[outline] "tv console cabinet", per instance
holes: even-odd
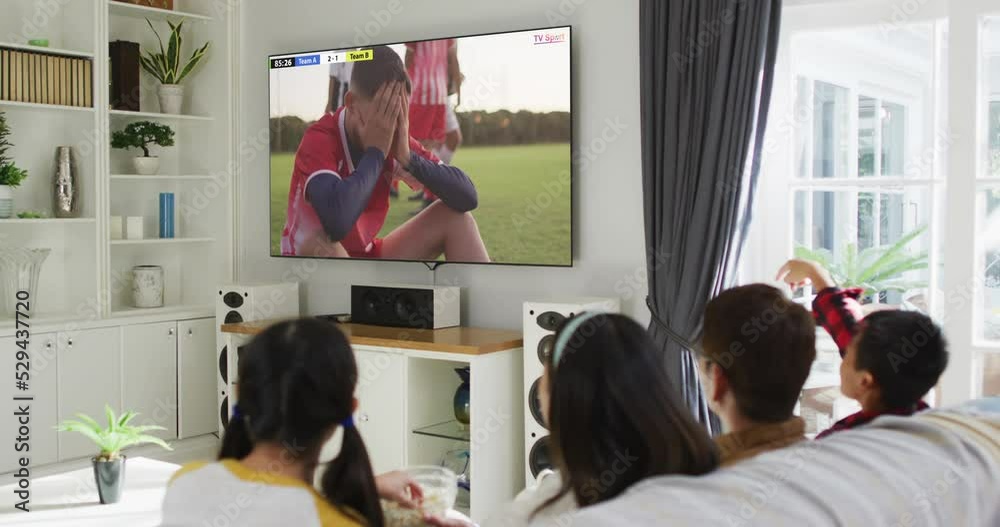
[[[391,328],[354,324],[337,324],[351,342],[357,360],[359,375],[357,394],[359,404],[355,420],[367,446],[376,473],[417,465],[439,464],[446,451],[465,450],[470,453],[470,507],[465,512],[476,522],[481,522],[516,495],[523,487],[523,473],[522,334],[514,331],[459,327],[431,330]],[[469,367],[471,372],[471,424],[464,428],[455,421],[452,400],[461,381],[454,369]],[[275,321],[263,321],[221,325],[229,350],[237,349]],[[229,394],[237,393],[236,361],[228,359]],[[324,460],[335,456],[335,444],[332,452],[324,452]]]

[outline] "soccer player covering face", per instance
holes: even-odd
[[[296,154],[289,195],[286,223],[282,235],[282,255],[304,256],[434,260],[443,255],[447,261],[488,262],[489,257],[472,214],[478,203],[477,191],[469,177],[460,169],[446,165],[410,136],[408,119],[411,84],[402,61],[396,53],[386,46],[373,47],[373,60],[356,62],[343,106],[322,118],[307,129]],[[376,237],[384,224],[388,210],[390,185],[397,180],[403,181],[413,188],[427,188],[440,199],[382,239]]]

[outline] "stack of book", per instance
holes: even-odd
[[[84,107],[93,107],[92,74],[92,61],[88,58],[70,57],[47,53],[0,47],[0,100],[31,103]]]

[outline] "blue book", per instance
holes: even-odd
[[[174,225],[174,193],[159,193],[159,232],[160,238],[175,238]]]

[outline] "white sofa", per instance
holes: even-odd
[[[585,527],[610,525],[721,526],[938,526],[945,527],[1000,526],[1000,397],[973,401],[958,408],[928,412],[911,418],[883,417],[864,428],[839,433],[827,438],[772,452],[703,477],[659,477],[639,483],[615,500],[585,509],[558,522],[562,526]]]

